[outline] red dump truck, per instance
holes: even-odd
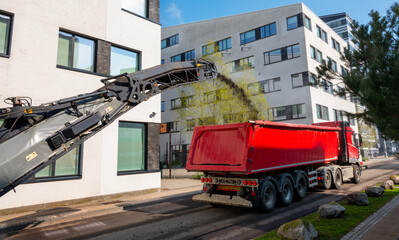
[[[203,193],[193,197],[193,200],[207,202],[213,205],[228,205],[244,207],[258,206],[262,211],[271,211],[277,203],[288,205],[295,199],[300,199],[305,196],[308,188],[319,186],[327,189],[332,188],[339,189],[344,181],[350,180],[356,184],[360,181],[362,162],[359,156],[359,146],[361,146],[361,136],[355,133],[348,123],[343,121],[319,123],[310,125],[280,123],[257,120],[243,123],[209,126],[198,126],[194,130],[186,169],[190,171],[202,171],[205,176],[201,178],[203,184]]]

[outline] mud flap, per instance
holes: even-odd
[[[215,194],[210,195],[209,193],[204,193],[197,195],[193,196],[192,200],[196,201],[205,202],[213,204],[219,204],[232,206],[250,208],[252,207],[252,203],[249,201],[238,196],[232,196],[232,197],[227,195]]]

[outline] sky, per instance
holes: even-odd
[[[369,14],[371,10],[377,10],[382,15],[386,15],[386,11],[393,3],[399,1],[389,0],[304,0],[300,1],[296,0],[202,0],[198,1],[190,0],[160,0],[160,19],[162,27],[166,27],[209,19],[232,15],[254,11],[283,6],[302,2],[316,14],[320,16],[337,13],[347,12],[351,18],[357,21],[361,24],[367,24],[370,20]]]

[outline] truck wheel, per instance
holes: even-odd
[[[280,202],[283,206],[287,206],[292,202],[293,196],[293,187],[291,182],[287,177],[283,179],[281,186],[281,191],[279,195],[279,198]]]
[[[335,172],[334,177],[333,188],[338,189],[340,189],[342,184],[342,173],[340,169],[337,169]]]
[[[276,201],[276,190],[274,184],[270,181],[264,181],[261,188],[260,199],[260,209],[265,212],[269,212],[275,207]]]
[[[324,188],[326,189],[330,189],[332,184],[332,176],[331,171],[327,170],[325,172],[323,183]]]
[[[353,172],[354,176],[351,180],[353,183],[358,184],[360,182],[361,170],[359,166],[355,165],[353,167]]]
[[[298,175],[297,184],[294,190],[295,197],[298,201],[306,196],[307,188],[306,177],[302,174]]]

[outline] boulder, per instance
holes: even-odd
[[[316,238],[318,234],[317,232],[311,223],[305,220],[299,219],[292,221],[284,224],[280,226],[277,233],[280,238],[291,239],[306,240],[310,240]]]
[[[394,182],[391,180],[387,180],[385,181],[381,184],[382,189],[383,188],[386,189],[393,189],[394,187]]]
[[[369,205],[369,203],[368,198],[366,193],[359,192],[355,192],[347,195],[347,200],[349,204],[353,204],[361,206],[365,206]]]
[[[370,187],[365,190],[365,191],[368,197],[381,197],[383,194],[385,190],[384,188],[380,187]]]
[[[346,209],[342,206],[335,202],[330,202],[332,203],[321,205],[319,208],[318,213],[320,217],[325,218],[337,218],[342,215],[345,211]]]
[[[399,176],[397,175],[393,175],[391,176],[390,177],[390,181],[391,179],[394,183],[395,184],[399,184]]]

